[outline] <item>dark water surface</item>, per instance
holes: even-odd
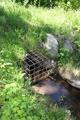
[[[75,116],[77,116],[79,120],[80,120],[80,90],[73,87],[69,85],[66,81],[56,77],[55,80],[50,80],[52,79],[48,78],[46,80],[38,81],[40,82],[33,86],[33,87],[35,91],[41,94],[45,94],[49,96],[50,96],[51,100],[52,101],[58,104],[59,106],[63,107],[67,107],[67,109],[71,110],[72,114]]]

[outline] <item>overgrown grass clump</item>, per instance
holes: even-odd
[[[18,5],[14,3],[10,2],[4,3],[6,2],[0,2],[0,120],[58,120],[69,120],[70,115],[66,111],[65,109],[62,109],[55,106],[47,107],[47,103],[45,99],[45,97],[36,94],[32,92],[31,87],[30,89],[29,81],[27,81],[27,85],[25,90],[24,85],[24,83],[22,71],[22,61],[24,57],[28,50],[35,48],[36,44],[44,39],[46,35],[46,33],[50,33],[61,36],[69,36],[71,32],[75,33],[72,40],[75,44],[77,47],[79,51],[80,47],[80,34],[79,36],[80,28],[79,30],[80,22],[80,11],[71,11],[73,10],[65,11],[64,9],[60,8],[56,8],[48,10],[49,9],[38,8],[30,6],[31,7],[26,8],[23,6]]]

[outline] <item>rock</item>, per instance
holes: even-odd
[[[77,69],[71,69],[63,68],[59,68],[59,73],[63,79],[66,79],[68,83],[72,85],[72,86],[80,89],[80,69],[75,68]]]
[[[46,49],[51,57],[54,58],[57,56],[58,52],[58,42],[57,38],[53,35],[51,34],[47,34],[47,38],[45,42],[44,44],[43,42],[43,47],[46,48]]]
[[[77,80],[67,80],[68,83],[72,85],[72,86],[80,89],[80,80],[75,81]]]
[[[72,53],[73,51],[73,45],[69,39],[65,38],[64,37],[64,41],[63,46],[64,48],[70,50],[68,51]]]

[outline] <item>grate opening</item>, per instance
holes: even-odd
[[[36,51],[30,51],[25,58],[24,63],[24,69],[27,76],[32,78],[33,81],[40,80],[48,77],[53,71],[52,70],[52,66],[50,60],[42,54],[40,52]]]

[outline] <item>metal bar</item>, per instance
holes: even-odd
[[[36,65],[40,64],[42,62],[36,58],[38,57],[32,56],[35,54],[31,54],[32,61],[33,59],[35,61],[34,64],[36,68]]]
[[[41,71],[41,73],[44,72],[45,72],[49,70],[53,70],[50,68],[42,68],[44,69],[39,69],[41,70],[36,71],[30,75],[35,75],[39,73],[39,75]]]
[[[30,61],[28,62],[31,62],[33,64],[32,60],[28,57],[25,59]],[[29,66],[33,66],[31,65],[28,63]]]
[[[52,67],[50,65],[48,66],[45,65],[49,63],[47,62],[46,62],[44,63],[39,64],[39,66],[35,66],[35,68],[33,68],[29,71],[31,71],[35,70],[36,72],[36,70],[42,68],[40,67],[45,67],[47,69]]]
[[[26,59],[25,64],[26,62],[25,73],[30,77],[32,77],[32,80],[42,79],[48,77],[50,75],[50,71],[52,70],[51,66],[47,58],[43,55],[37,51],[30,51],[28,55],[27,54]]]
[[[49,76],[49,74],[50,76],[49,71],[45,72],[44,72],[34,77],[33,80],[35,80],[40,79],[38,80],[43,79]]]
[[[35,54],[39,57],[38,58],[45,60],[49,59],[48,58],[44,56],[44,55],[40,53],[40,51],[35,49],[34,51],[31,50],[30,52]]]
[[[35,50],[35,54],[37,54],[44,59],[48,60],[48,58],[44,56],[44,55],[39,52],[41,51]]]

